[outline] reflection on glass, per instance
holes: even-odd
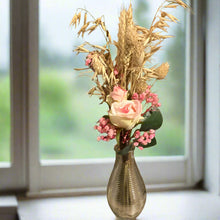
[[[99,105],[97,99],[88,97],[87,92],[93,84],[87,77],[78,77],[78,73],[73,70],[74,67],[82,67],[84,58],[80,56],[76,56],[72,52],[73,48],[81,42],[68,25],[76,9],[80,7],[85,7],[97,17],[105,13],[106,26],[110,31],[113,39],[117,39],[118,17],[122,2],[117,0],[109,1],[96,0],[92,1],[85,0],[79,1],[66,0],[62,1],[40,0],[40,143],[41,159],[66,159],[91,158],[114,157],[114,152],[113,147],[115,143],[113,141],[108,143],[100,142],[96,141],[97,134],[93,127],[98,119],[103,115],[106,114],[107,106]],[[176,38],[165,42],[162,52],[154,58],[156,62],[160,62],[169,61],[171,68],[168,77],[156,86],[155,90],[159,95],[165,122],[163,126],[158,132],[157,136],[158,144],[156,147],[142,151],[137,149],[135,154],[139,156],[170,155],[184,155],[184,138],[185,84],[185,36],[184,11],[180,9],[176,15],[181,21],[182,25],[171,25],[172,32],[168,33],[176,36]],[[161,1],[150,1],[136,0],[134,3],[134,10],[136,21],[141,25],[149,26],[157,7]],[[99,32],[95,35],[91,35],[88,40],[96,44],[100,44],[104,43],[103,37]],[[129,1],[124,1],[125,5],[129,5]]]
[[[10,91],[9,68],[9,0],[4,0],[6,1],[0,1],[0,34],[1,32],[0,39],[0,51],[1,55],[0,64],[0,98],[1,96],[0,105],[0,162],[9,162],[10,160]]]

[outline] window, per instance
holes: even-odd
[[[9,59],[10,46],[9,29],[10,25],[9,24],[9,1],[1,1],[0,4],[1,19],[0,20],[0,30],[1,34],[0,43],[1,58],[0,63],[0,94],[1,98],[0,107],[0,147],[1,151],[0,156],[0,162],[10,162],[10,83],[9,64],[10,66]]]
[[[92,129],[95,122],[106,111],[101,108],[97,109],[97,99],[91,99],[86,94],[89,86],[88,79],[77,76],[72,69],[77,65],[82,65],[83,57],[75,57],[72,51],[76,39],[73,35],[73,31],[68,26],[76,8],[84,5],[97,16],[106,12],[106,23],[112,33],[116,32],[118,21],[118,14],[122,2],[98,4],[93,8],[94,3],[85,0],[81,2],[67,0],[63,1],[41,0],[20,0],[11,4],[11,12],[12,16],[11,29],[12,38],[11,42],[12,84],[12,148],[15,170],[20,170],[20,187],[29,188],[30,193],[39,193],[40,191],[53,189],[92,188],[96,190],[103,190],[108,180],[114,161],[113,143],[96,143],[96,133]],[[164,44],[164,52],[155,58],[159,61],[166,60],[173,63],[169,78],[160,84],[161,100],[166,123],[159,133],[159,140],[160,146],[136,154],[140,169],[147,184],[158,187],[158,185],[179,187],[183,187],[192,185],[201,178],[201,174],[195,175],[196,163],[200,167],[201,157],[196,161],[194,157],[196,151],[200,152],[199,143],[193,140],[189,134],[193,134],[196,138],[202,132],[197,127],[197,118],[192,120],[191,115],[196,113],[195,103],[192,99],[197,100],[200,94],[195,88],[203,89],[197,86],[198,81],[195,80],[198,73],[190,61],[198,52],[190,42],[196,42],[198,32],[195,23],[202,15],[199,14],[193,18],[182,10],[177,10],[182,23],[172,28],[173,32],[177,37],[169,42],[176,46],[169,45],[169,51]],[[134,10],[136,14],[136,19],[140,24],[144,21],[149,22],[155,7],[159,5],[160,1],[148,2],[139,0],[134,2]],[[168,104],[164,95],[173,97]],[[91,106],[90,113],[85,105],[87,102]],[[198,5],[192,1],[193,6],[197,12]],[[99,44],[102,40],[97,37],[96,40]],[[20,25],[20,29],[15,28],[15,25]],[[145,10],[149,12],[145,17]],[[86,141],[83,134],[87,134]],[[172,91],[176,91],[174,97]],[[177,111],[171,111],[176,107]],[[18,49],[22,53],[17,53]]]
[[[97,132],[92,129],[96,121],[107,111],[106,106],[99,104],[97,99],[93,97],[91,98],[87,95],[87,91],[92,87],[89,77],[79,77],[77,72],[73,70],[73,67],[82,67],[85,58],[72,53],[73,46],[83,43],[81,39],[77,37],[76,30],[70,29],[68,25],[76,9],[82,7],[82,2],[67,0],[61,2],[48,0],[39,0],[39,44],[40,52],[39,56],[40,64],[40,131],[40,150],[42,159],[72,159],[93,158],[114,157],[113,145],[113,141],[108,143],[98,142],[96,140]],[[165,126],[157,132],[158,146],[141,152],[138,149],[135,153],[139,156],[145,156],[184,155],[185,141],[185,72],[186,58],[185,54],[186,42],[186,26],[185,28],[186,12],[180,9],[175,13],[181,22],[177,25],[172,25],[168,34],[176,36],[175,38],[164,42],[163,50],[154,59],[160,63],[168,61],[171,66],[168,76],[162,83],[158,82],[154,90],[158,91],[165,119]],[[118,21],[118,16],[122,1],[106,2],[104,4],[99,0],[91,1],[83,1],[88,9],[98,17],[105,13],[105,21],[113,39],[117,39]],[[139,0],[134,2],[134,15],[138,24],[145,26],[149,26],[158,6],[164,1],[145,1]],[[105,43],[101,33],[98,31],[89,36],[85,36],[92,42],[97,45],[102,45]],[[99,6],[93,7],[94,3]]]

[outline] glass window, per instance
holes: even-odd
[[[113,147],[115,143],[112,141],[107,143],[103,142],[97,142],[96,138],[98,134],[93,128],[96,122],[102,115],[106,114],[107,106],[98,104],[98,99],[93,97],[91,98],[87,95],[87,91],[92,87],[92,83],[88,77],[81,76],[72,69],[75,67],[83,67],[84,63],[84,57],[75,55],[72,51],[82,40],[77,38],[76,31],[70,28],[69,24],[77,8],[82,7],[87,8],[96,18],[105,14],[106,25],[110,32],[113,39],[117,39],[118,21],[118,17],[121,7],[123,1],[108,1],[96,0],[92,1],[86,0],[78,1],[66,0],[62,1],[44,0],[40,0],[40,91],[40,145],[41,159],[66,159],[93,158],[114,157],[114,152]],[[171,67],[168,75],[166,79],[157,83],[154,89],[159,95],[162,105],[161,109],[164,116],[164,124],[157,134],[158,146],[142,151],[136,149],[136,155],[141,156],[176,155],[183,155],[185,142],[185,115],[185,49],[186,45],[185,36],[185,12],[181,8],[176,11],[176,16],[180,19],[181,24],[171,26],[172,32],[167,33],[176,36],[174,39],[169,39],[164,42],[163,49],[154,58],[153,63],[168,61]],[[134,3],[134,8],[135,18],[138,24],[149,27],[154,15],[156,9],[162,1],[160,0],[155,1],[137,0]],[[97,32],[85,39],[99,45],[104,44],[103,36]]]
[[[0,98],[1,96],[0,105],[0,162],[9,162],[10,160],[10,76],[9,71],[10,49],[9,47],[10,43],[9,31],[10,27],[9,16],[9,0],[4,0],[6,1],[0,1],[0,34],[1,32],[0,39],[0,52],[1,56],[0,63]]]

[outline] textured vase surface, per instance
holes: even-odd
[[[116,152],[116,158],[113,170],[111,174],[107,188],[107,197],[109,205],[113,212],[116,216],[122,219],[135,219],[142,211],[144,207],[146,200],[146,190],[145,185],[134,158],[134,151],[130,151],[125,155],[121,155]]]

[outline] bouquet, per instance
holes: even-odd
[[[106,41],[105,45],[94,45],[88,42],[85,42],[74,50],[77,54],[82,53],[86,53],[85,68],[77,68],[78,71],[86,70],[92,73],[91,79],[95,82],[95,86],[89,90],[88,94],[92,96],[95,95],[99,96],[101,104],[106,103],[109,109],[107,113],[101,117],[94,127],[100,134],[96,140],[108,141],[116,139],[117,143],[114,149],[121,154],[125,154],[136,147],[141,150],[156,145],[156,130],[161,127],[163,120],[162,115],[159,109],[161,105],[157,94],[153,92],[153,86],[157,80],[161,80],[165,78],[169,70],[169,64],[166,62],[159,65],[151,65],[151,59],[154,54],[160,50],[162,42],[166,39],[172,37],[166,34],[169,23],[175,22],[176,23],[178,19],[166,11],[171,8],[175,9],[179,6],[186,8],[188,7],[182,0],[165,0],[156,13],[149,29],[137,25],[134,21],[133,16],[132,5],[127,9],[123,8],[120,13],[119,20],[118,37],[117,41],[112,41],[111,36],[106,27],[103,16],[95,19],[86,9],[77,9],[77,10],[70,24],[76,27],[80,26],[78,36],[84,37],[85,34],[90,34],[99,28],[102,32]],[[110,49],[111,44],[117,48],[117,56],[113,61]]]

